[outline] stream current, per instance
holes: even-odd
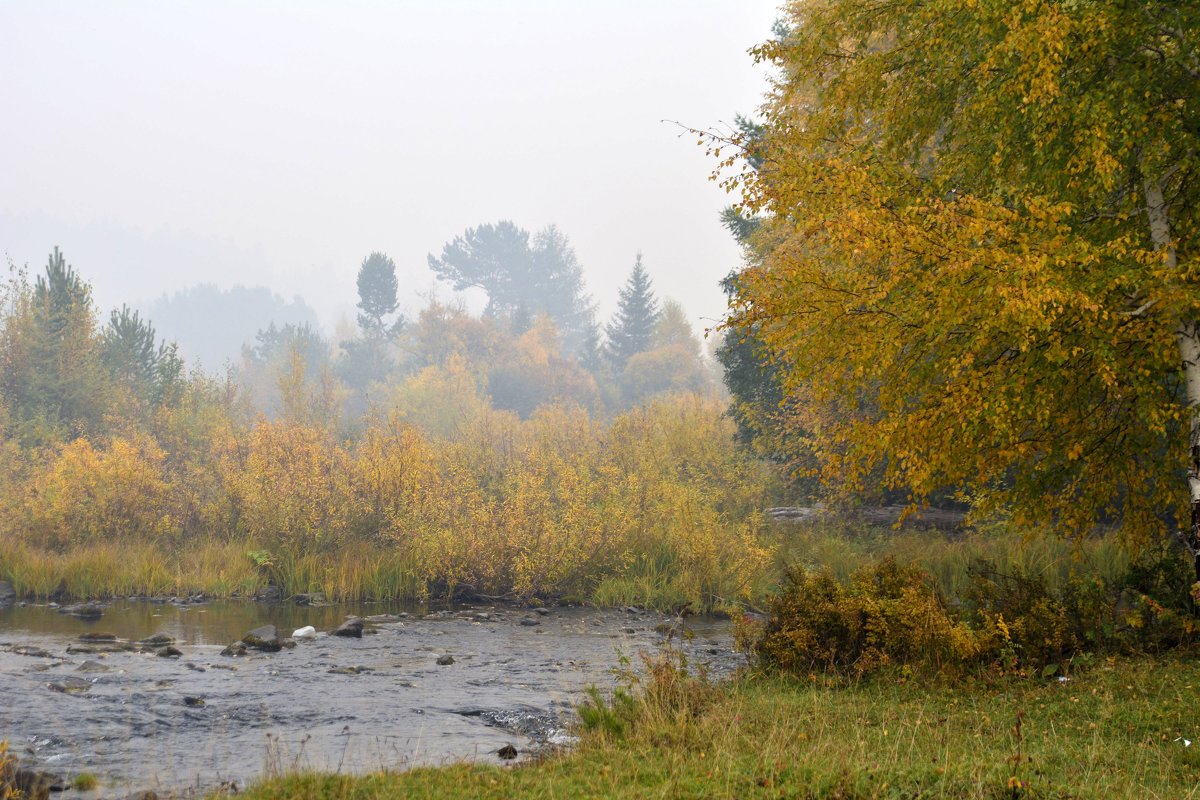
[[[101,780],[98,791],[64,793],[64,797],[118,797],[135,790],[190,794],[297,768],[358,773],[461,761],[499,762],[497,750],[511,743],[522,757],[549,745],[570,744],[576,708],[587,686],[613,687],[623,655],[636,668],[639,653],[657,653],[674,618],[642,611],[560,608],[536,610],[504,606],[458,606],[434,611],[390,604],[301,606],[234,601],[173,603],[129,600],[106,604],[101,619],[89,621],[65,615],[52,605],[0,608],[0,740],[7,740],[22,766],[70,777],[87,771]],[[739,667],[728,620],[690,616],[684,623],[689,636],[672,638],[695,666],[704,665],[716,679]],[[263,624],[276,624],[281,637],[310,624],[318,637],[279,652],[222,656],[223,647]],[[166,658],[147,652],[106,652],[79,637],[100,632],[133,642],[158,633],[172,637],[182,655]],[[362,639],[328,635],[350,614],[368,620]]]

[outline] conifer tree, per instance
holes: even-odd
[[[342,343],[345,356],[339,366],[339,375],[352,387],[363,391],[371,382],[383,379],[392,366],[387,347],[399,333],[405,322],[400,314],[389,321],[388,317],[395,315],[398,308],[398,282],[393,261],[384,253],[372,252],[361,264],[357,279],[360,312],[357,317],[362,336]]]
[[[658,318],[658,303],[653,293],[649,275],[642,263],[642,254],[638,252],[634,266],[624,287],[620,290],[617,311],[607,327],[607,354],[610,361],[617,369],[621,369],[632,355],[645,351],[650,346]]]

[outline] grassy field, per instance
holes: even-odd
[[[356,777],[321,775],[281,776],[252,788],[247,797],[258,798],[793,798],[1200,798],[1200,724],[1195,709],[1200,687],[1200,661],[1174,656],[1100,662],[1077,671],[1065,681],[1014,678],[965,684],[906,680],[898,674],[855,685],[815,676],[802,681],[752,676],[722,687],[679,686],[637,706],[620,734],[603,725],[587,733],[575,750],[512,768],[458,766]]]

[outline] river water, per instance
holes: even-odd
[[[121,797],[134,790],[188,793],[235,782],[239,787],[265,774],[299,769],[356,772],[463,761],[499,762],[496,750],[511,743],[524,758],[548,745],[569,743],[577,704],[589,684],[612,687],[623,656],[638,665],[638,652],[657,652],[672,618],[628,610],[463,606],[434,610],[384,604],[308,606],[229,601],[193,604],[121,600],[107,605],[99,621],[78,620],[49,605],[0,609],[0,734],[24,765],[69,777],[87,771],[102,782],[95,792],[64,792],[64,797]],[[677,638],[693,665],[705,664],[718,679],[739,666],[728,621],[690,616],[684,623],[689,636]],[[317,628],[317,638],[278,652],[223,657],[220,650],[256,626],[274,623],[283,637],[306,624]],[[132,642],[161,632],[174,638],[182,656],[161,657],[152,652],[87,652],[81,634],[107,633]],[[349,615],[371,619],[361,640],[328,635]],[[437,661],[451,655],[452,665]]]

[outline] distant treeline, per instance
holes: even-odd
[[[43,273],[33,278],[14,270],[0,295],[0,575],[30,594],[205,590],[218,593],[249,591],[262,582],[345,597],[419,596],[462,589],[491,595],[710,606],[760,595],[772,550],[760,510],[776,503],[772,473],[733,444],[734,425],[679,306],[656,301],[640,259],[633,269],[617,314],[602,333],[587,312],[573,339],[554,307],[496,300],[482,316],[433,301],[412,321],[398,316],[394,267],[384,254],[371,253],[360,268],[358,329],[336,344],[305,323],[267,327],[244,349],[240,365],[221,378],[193,369],[137,313],[122,307],[103,322],[92,303],[90,287],[56,249]],[[559,241],[550,232],[539,236],[531,250]]]

